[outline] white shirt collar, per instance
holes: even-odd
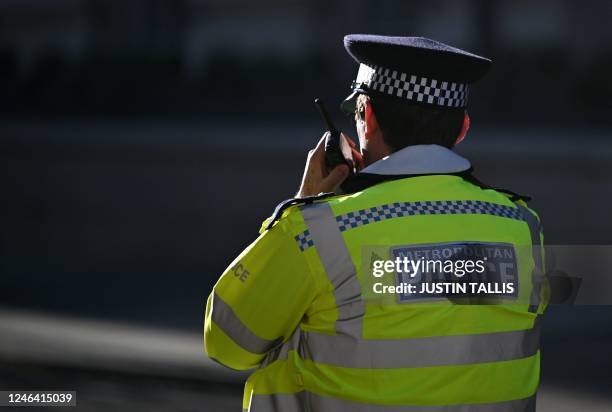
[[[469,161],[451,150],[439,145],[431,144],[433,145],[420,145],[408,146],[396,152],[373,163],[359,172],[384,175],[397,175],[442,174],[457,173],[470,169],[471,165]]]

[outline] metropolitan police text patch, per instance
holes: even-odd
[[[400,303],[418,299],[429,298],[469,297],[474,296],[504,298],[518,298],[519,279],[516,255],[513,245],[505,243],[456,242],[452,243],[412,245],[391,248],[391,256],[399,265],[396,271],[396,285],[402,288],[402,293],[398,294]]]

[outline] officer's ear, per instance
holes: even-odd
[[[464,139],[469,129],[470,125],[470,119],[469,115],[467,111],[465,111],[464,114],[463,124],[460,132],[455,142],[455,145],[461,143]]]
[[[366,138],[368,138],[379,132],[379,125],[375,114],[372,107],[371,103],[368,99],[365,103],[365,130]]]

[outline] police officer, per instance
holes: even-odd
[[[283,203],[263,225],[259,238],[239,255],[220,278],[207,301],[205,321],[205,348],[208,356],[229,367],[242,370],[258,368],[246,382],[243,403],[244,411],[534,411],[540,372],[539,320],[546,306],[546,284],[541,280],[542,258],[531,245],[541,245],[540,219],[527,205],[523,196],[485,186],[472,176],[469,161],[450,150],[464,137],[470,122],[466,110],[469,85],[484,76],[490,65],[490,60],[427,38],[349,35],[343,41],[348,52],[359,64],[358,75],[342,108],[354,115],[361,150],[353,152],[361,171],[350,178],[348,167],[341,165],[330,171],[325,169],[323,140],[310,152],[298,198]],[[518,290],[495,295],[495,300],[469,301],[438,295],[416,299],[409,294],[380,297],[372,295],[371,258],[376,257],[443,255],[448,252],[451,260],[469,256],[489,257],[487,274],[511,280]],[[399,284],[403,276],[398,272],[381,279],[389,285]],[[342,183],[345,193],[339,195],[319,194],[332,191]]]

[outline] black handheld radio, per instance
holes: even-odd
[[[354,175],[356,165],[352,153],[351,146],[347,140],[333,124],[329,115],[323,104],[322,100],[317,97],[314,101],[327,127],[328,131],[325,142],[325,157],[326,167],[330,170],[341,164],[345,164],[349,166],[350,173]]]

